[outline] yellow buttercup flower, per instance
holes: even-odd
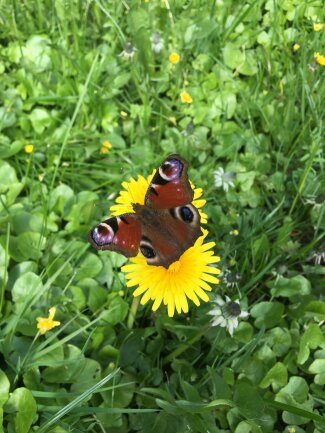
[[[300,49],[300,45],[297,43],[296,42],[293,46],[293,51],[295,51],[295,52],[299,50]]]
[[[104,154],[109,152],[109,149],[105,147],[101,147],[99,151],[100,154]]]
[[[191,101],[193,101],[191,96],[188,92],[184,91],[182,92],[181,92],[180,96],[182,104],[183,103],[187,103],[189,104],[193,102]]]
[[[107,140],[106,140],[102,143],[101,147],[102,146],[99,152],[101,153],[99,154],[104,154],[109,152],[112,147],[112,144]]]
[[[221,270],[209,265],[219,262],[220,258],[214,255],[213,249],[215,242],[204,243],[208,231],[203,229],[203,235],[196,241],[194,245],[184,252],[182,256],[167,269],[162,266],[149,266],[141,252],[135,257],[130,259],[132,263],[122,267],[122,271],[126,273],[127,287],[135,287],[134,296],[142,296],[140,304],[144,304],[150,300],[154,301],[152,308],[155,312],[162,303],[167,306],[169,317],[173,316],[175,311],[188,313],[188,299],[192,300],[196,306],[200,305],[200,299],[205,302],[209,300],[207,292],[213,290],[209,284],[219,284],[219,279],[215,277]],[[129,182],[122,182],[123,189],[116,200],[116,204],[109,208],[113,215],[133,212],[132,203],[144,204],[146,192],[156,170],[146,179],[139,175],[137,180],[131,178]],[[207,216],[201,210],[206,201],[202,199],[202,188],[196,188],[192,185],[194,196],[192,204],[199,209],[202,224],[207,221]]]
[[[313,29],[315,32],[319,32],[320,31],[324,28],[324,24],[322,23],[313,23]]]
[[[314,54],[314,58],[317,64],[318,63],[320,65],[325,66],[325,56],[321,55],[319,52],[315,52]]]
[[[112,148],[112,144],[107,140],[106,140],[102,143],[102,147],[104,147],[108,149],[111,149]]]
[[[25,145],[24,148],[25,152],[29,154],[31,154],[33,152],[34,148],[35,147],[31,144],[27,144],[29,145]]]
[[[123,118],[126,118],[128,115],[128,113],[124,111],[121,111],[120,114]]]
[[[178,54],[174,52],[169,55],[169,59],[170,63],[174,64],[174,65],[179,63],[180,59],[180,58],[179,54]]]
[[[49,316],[48,318],[38,317],[36,319],[38,323],[37,322],[37,327],[39,330],[40,334],[44,334],[55,327],[60,325],[60,322],[56,321],[53,320],[54,316],[56,312],[56,308],[52,306],[49,311]]]

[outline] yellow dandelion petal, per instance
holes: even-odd
[[[180,58],[179,54],[178,54],[174,52],[169,55],[169,59],[170,63],[174,64],[174,65],[179,63],[180,59]]]
[[[203,207],[206,203],[206,200],[200,199],[202,200],[193,200],[193,205],[194,203],[195,207],[199,208]]]
[[[27,144],[29,145],[25,145],[24,148],[25,152],[28,154],[29,154],[33,153],[34,147],[32,144]]]
[[[324,28],[324,24],[322,23],[313,23],[313,29],[315,32],[319,32],[320,31]]]
[[[300,49],[300,45],[297,43],[296,42],[293,46],[293,51],[295,51],[295,52],[299,50]]]
[[[207,218],[207,214],[203,213],[199,208],[199,213],[201,217],[201,222],[202,224],[206,224],[208,220]],[[192,203],[195,205],[195,202]]]
[[[194,101],[193,100],[191,96],[188,92],[184,91],[180,93],[181,102],[184,103],[190,104]]]

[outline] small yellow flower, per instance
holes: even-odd
[[[293,46],[293,51],[296,52],[300,49],[300,45],[297,43],[296,42]]]
[[[52,306],[49,311],[49,316],[48,318],[38,317],[36,319],[38,323],[37,322],[37,327],[39,330],[40,334],[44,334],[55,327],[60,325],[60,322],[56,321],[53,321],[54,316],[56,312],[56,308]]]
[[[180,58],[179,54],[178,54],[174,52],[169,55],[169,59],[170,63],[174,64],[174,65],[179,63],[180,59]]]
[[[25,152],[29,154],[31,154],[33,152],[34,146],[31,144],[27,144],[29,145],[25,145],[24,148]]]
[[[180,93],[181,102],[184,103],[191,104],[193,100],[192,99],[191,95],[188,92],[184,91]]]
[[[126,118],[128,115],[128,113],[124,111],[121,111],[120,114],[123,118]]]
[[[318,63],[320,65],[325,66],[325,56],[321,55],[319,52],[315,52],[314,54],[314,58],[317,64]]]
[[[177,125],[177,122],[176,117],[172,116],[167,119],[175,126]]]
[[[100,154],[104,154],[109,152],[109,149],[106,147],[101,147],[100,151],[99,152]]]
[[[324,28],[324,24],[322,23],[313,23],[313,29],[315,32],[319,32],[320,31]]]
[[[108,141],[106,140],[102,143],[102,147],[107,148],[108,150],[112,148],[112,144]]]
[[[236,229],[232,230],[231,230],[229,234],[234,236],[238,236],[239,235],[239,231]]]

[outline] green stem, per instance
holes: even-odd
[[[137,311],[140,301],[140,296],[136,297],[134,297],[133,300],[129,313],[129,315],[127,321],[127,327],[128,329],[132,329],[135,319]]]

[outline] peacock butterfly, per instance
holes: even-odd
[[[90,232],[88,238],[93,247],[99,250],[108,250],[115,251],[128,257],[135,257],[140,250],[146,260],[148,265],[163,266],[167,268],[181,256],[202,234],[200,226],[200,215],[197,209],[191,204],[194,194],[187,177],[188,162],[180,156],[175,154],[167,157],[156,172],[145,195],[144,205],[137,203],[133,204],[134,213],[129,213],[110,218],[95,226]]]

